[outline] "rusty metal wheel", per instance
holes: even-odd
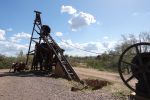
[[[140,42],[142,43],[137,43],[130,46],[126,49],[125,50],[121,55],[119,59],[118,68],[119,73],[121,78],[125,85],[133,91],[137,93],[138,94],[142,95],[146,95],[141,92],[143,91],[139,91],[137,92],[137,83],[141,82],[145,88],[143,89],[147,89],[144,91],[147,91],[148,95],[150,95],[150,43],[144,42]]]

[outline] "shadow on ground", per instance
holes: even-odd
[[[24,77],[47,77],[51,76],[57,78],[57,76],[55,76],[50,73],[48,72],[50,71],[24,71],[22,72],[15,72],[17,73],[11,72],[6,72],[0,73],[0,77],[11,76]]]

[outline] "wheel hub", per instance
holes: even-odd
[[[136,69],[133,65],[131,68],[133,75],[137,78],[138,82],[137,84],[136,82],[136,92],[139,93],[139,91],[145,93],[143,94],[148,94],[148,92],[146,84],[150,84],[150,78],[149,80],[150,75],[149,68],[150,70],[150,65],[147,66],[148,62],[149,64],[150,58],[150,53],[149,52],[147,53],[141,53],[140,55],[142,63],[142,65],[140,65],[139,58],[138,59],[139,55],[137,55],[133,58],[132,63],[137,65],[137,67]]]

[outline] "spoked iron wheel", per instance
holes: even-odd
[[[150,43],[142,42],[141,43],[137,43],[128,47],[121,55],[119,59],[118,68],[119,73],[121,78],[127,87],[131,89],[133,91],[137,93],[136,87],[137,83],[140,82],[144,84],[145,88],[148,94],[149,97],[150,93]],[[143,94],[142,90],[141,92],[137,92],[142,95],[143,95]]]

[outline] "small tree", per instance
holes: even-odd
[[[17,56],[17,61],[20,62],[25,62],[26,58],[26,57],[23,52],[23,50],[20,50],[19,54]]]

